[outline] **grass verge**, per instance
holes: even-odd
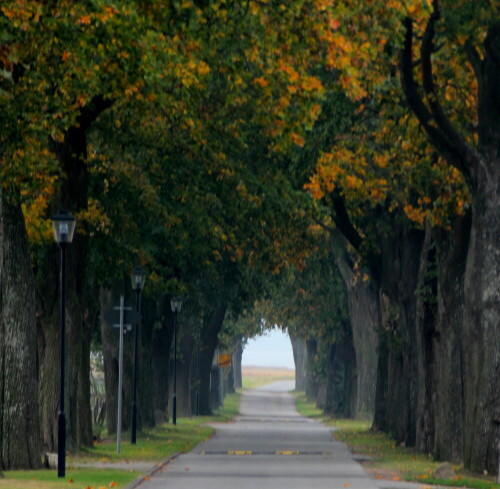
[[[202,417],[178,418],[176,426],[168,424],[141,431],[138,435],[136,445],[131,445],[129,441],[130,437],[128,432],[123,432],[120,455],[116,453],[116,437],[108,437],[93,446],[67,458],[66,477],[59,479],[55,470],[18,471],[6,471],[0,481],[0,489],[103,489],[112,488],[121,489],[141,475],[141,470],[134,470],[134,462],[150,462],[151,466],[178,452],[184,453],[190,451],[200,442],[210,437],[215,430],[206,423],[227,422],[234,418],[238,413],[241,393],[227,395],[223,407],[215,412],[214,416]],[[123,463],[123,469],[103,468],[110,463]],[[76,466],[84,463],[89,465],[85,467]]]
[[[296,400],[297,409],[303,415],[322,419],[325,424],[336,429],[334,433],[335,438],[347,444],[355,454],[359,454],[370,458],[362,464],[368,472],[372,473],[375,478],[395,480],[403,480],[422,483],[422,487],[434,485],[476,489],[500,489],[500,484],[496,483],[492,477],[481,477],[468,473],[460,466],[453,466],[456,476],[451,479],[439,479],[434,477],[435,470],[443,462],[437,462],[429,455],[423,454],[411,448],[399,446],[384,433],[370,431],[371,423],[367,421],[328,418],[311,403],[307,401],[303,393],[296,393]]]

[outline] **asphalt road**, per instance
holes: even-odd
[[[286,391],[293,389],[293,382],[278,382],[265,387],[246,392],[243,397],[240,410],[242,415],[233,423],[217,425],[215,436],[199,445],[191,452],[178,457],[139,487],[146,489],[343,489],[377,489],[381,487],[374,479],[370,478],[353,458],[347,447],[333,438],[330,429],[317,422],[301,417],[295,410],[293,397]]]

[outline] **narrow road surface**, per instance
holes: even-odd
[[[198,445],[192,452],[178,457],[140,487],[146,489],[343,489],[376,489],[381,487],[366,474],[360,465],[354,461],[347,447],[334,439],[329,428],[301,416],[295,411],[294,398],[287,391],[293,389],[294,382],[278,382],[262,388],[244,392],[241,404],[241,415],[235,422],[216,426],[216,434],[209,440]]]

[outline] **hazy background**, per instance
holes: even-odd
[[[248,341],[243,352],[242,366],[280,367],[295,369],[291,343],[288,334],[284,333],[278,329],[273,329],[264,335]]]

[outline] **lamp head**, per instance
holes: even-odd
[[[52,223],[54,234],[54,238],[56,242],[60,244],[65,243],[71,243],[73,239],[75,227],[76,227],[76,219],[72,214],[65,210],[60,210],[58,213],[52,216]]]
[[[182,303],[182,298],[180,297],[172,297],[171,300],[171,306],[172,312],[177,313],[178,313],[181,311]]]
[[[131,274],[131,277],[132,289],[136,291],[142,291],[144,287],[147,274],[146,273],[141,267],[135,267]]]

